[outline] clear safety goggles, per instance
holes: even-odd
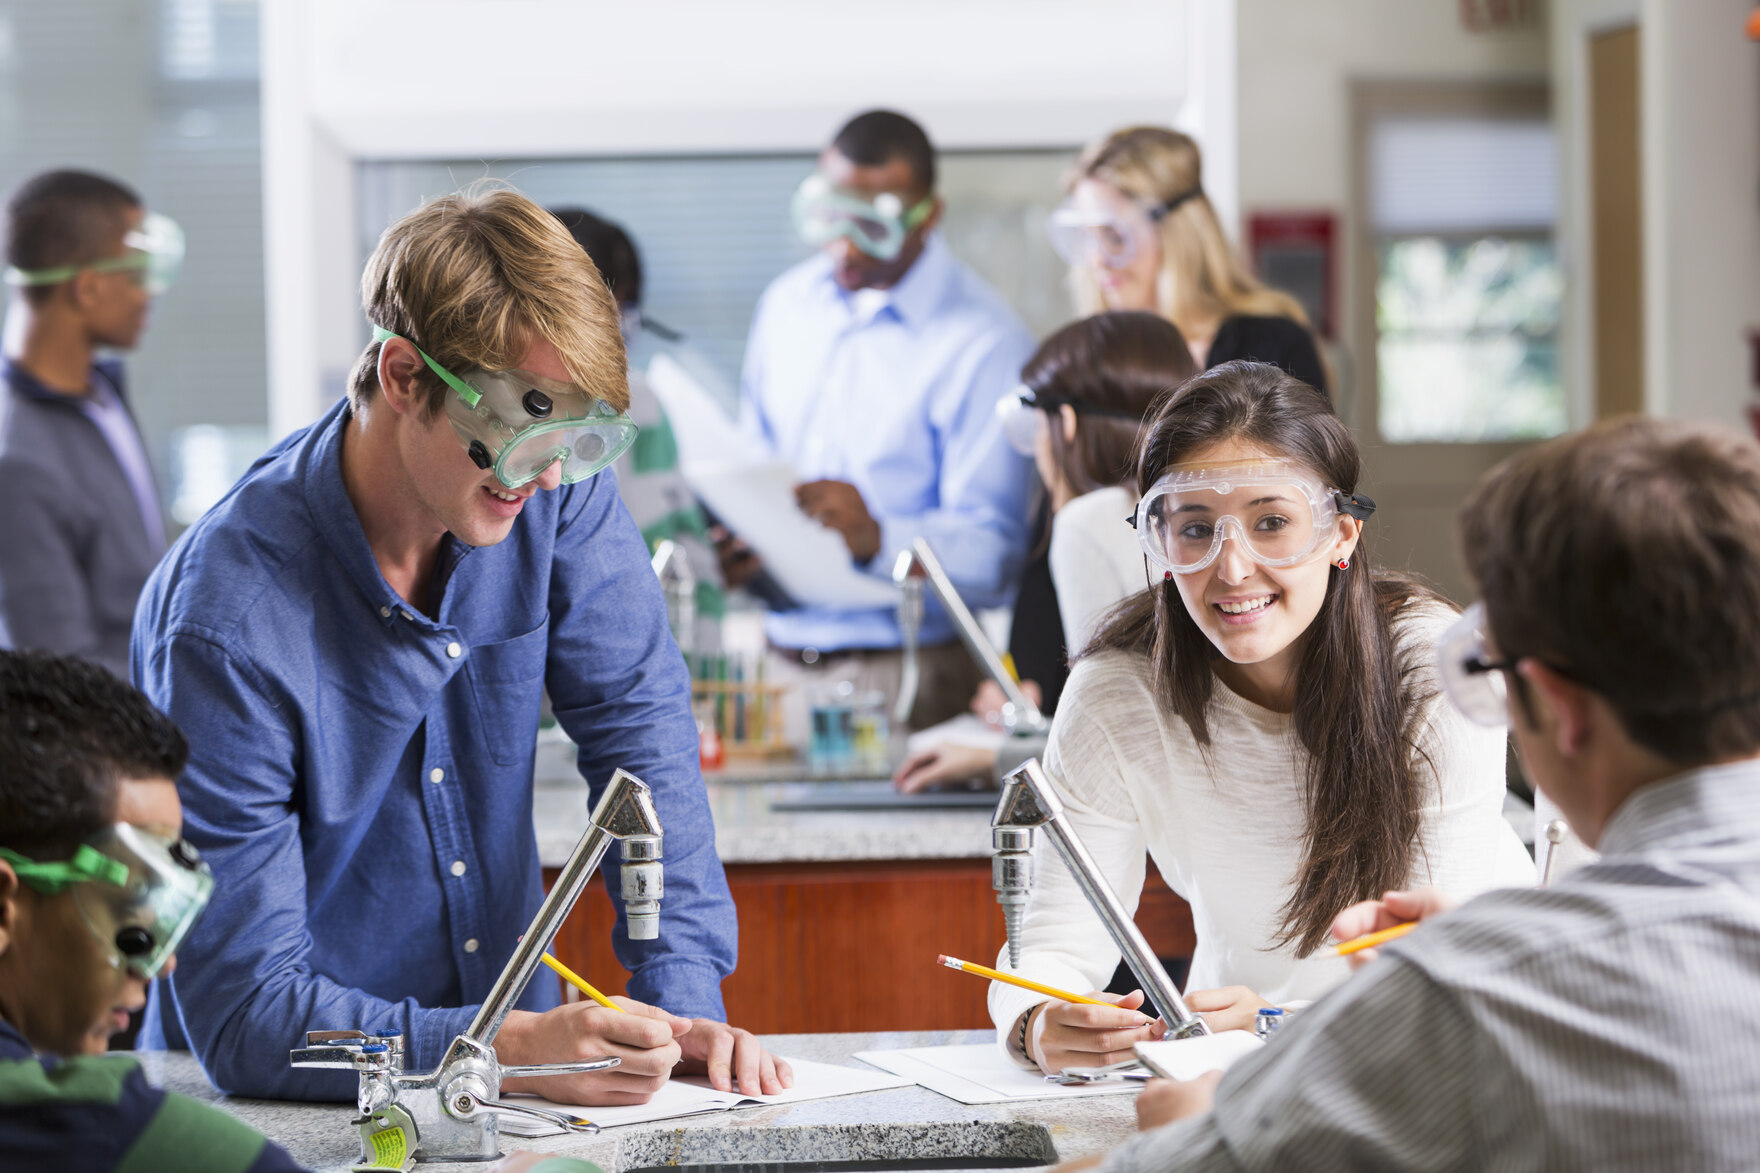
[[[1039,395],[1023,383],[997,402],[995,413],[1002,430],[1010,445],[1016,452],[1026,456],[1035,455],[1038,434],[1048,426],[1048,414],[1068,405],[1078,414],[1125,420],[1140,424],[1140,417],[1129,413],[1060,397]]]
[[[1485,638],[1485,611],[1482,603],[1475,602],[1464,610],[1457,620],[1438,639],[1435,651],[1438,673],[1445,695],[1464,715],[1477,724],[1489,727],[1504,727],[1508,719],[1506,670],[1514,667],[1514,661],[1495,661],[1489,656]]]
[[[513,490],[539,477],[551,464],[561,461],[561,482],[571,484],[587,479],[611,464],[633,444],[639,428],[631,419],[573,383],[564,383],[521,370],[468,372],[468,379],[455,375],[417,346],[416,350],[427,365],[456,393],[446,401],[446,416],[472,460],[480,469],[493,470],[500,483]],[[400,336],[375,326],[374,339],[380,343]]]
[[[1261,565],[1273,568],[1292,566],[1311,557],[1335,536],[1340,512],[1366,521],[1376,506],[1368,497],[1330,490],[1302,466],[1288,461],[1271,461],[1227,467],[1175,468],[1159,479],[1143,497],[1130,521],[1150,562],[1164,571],[1164,576],[1196,573],[1217,559],[1224,541],[1233,538],[1239,549]]]
[[[1069,265],[1092,265],[1114,269],[1126,268],[1146,247],[1160,221],[1170,212],[1199,193],[1197,188],[1160,205],[1129,204],[1128,210],[1083,208],[1068,198],[1048,216],[1046,230],[1053,249]]]
[[[54,285],[70,279],[82,270],[128,273],[150,294],[158,295],[170,289],[178,276],[185,253],[185,237],[180,227],[170,217],[156,213],[146,213],[139,226],[124,236],[126,252],[120,255],[79,264],[32,270],[8,267],[5,272],[5,282],[15,288]]]
[[[13,865],[22,882],[49,896],[70,890],[83,919],[105,950],[112,967],[126,968],[149,980],[159,975],[208,902],[214,883],[211,871],[194,847],[182,839],[168,839],[126,823],[117,823],[91,838],[67,861],[36,862],[3,848],[0,857]]]
[[[820,248],[840,237],[848,237],[859,249],[878,260],[889,261],[899,256],[909,232],[925,221],[934,210],[935,203],[932,194],[908,209],[900,197],[888,191],[870,201],[836,189],[822,174],[814,173],[801,182],[792,200],[791,213],[798,236],[811,247]]]

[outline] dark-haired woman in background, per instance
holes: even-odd
[[[1171,323],[1148,312],[1110,312],[1077,321],[1051,335],[1023,368],[1020,393],[1005,399],[999,411],[1010,440],[1020,453],[1033,455],[1044,489],[1050,529],[1023,576],[1011,644],[1018,665],[1028,669],[1022,646],[1045,650],[1031,655],[1047,711],[1054,711],[1067,670],[1066,659],[1087,645],[1107,608],[1148,585],[1136,540],[1125,520],[1135,500],[1127,485],[1135,474],[1138,435],[1153,404],[1196,371],[1183,338]],[[1004,750],[945,742],[909,756],[894,776],[898,788],[908,792],[975,777],[998,777],[1043,749],[1043,739],[1011,738]],[[998,689],[995,702],[974,701],[979,711],[1001,701]]]
[[[1338,912],[1390,890],[1431,883],[1462,899],[1491,887],[1531,885],[1533,864],[1502,815],[1505,734],[1475,726],[1438,697],[1431,646],[1455,611],[1406,576],[1370,570],[1358,541],[1373,504],[1357,494],[1361,458],[1351,434],[1318,392],[1270,365],[1238,362],[1210,370],[1161,404],[1145,429],[1138,474],[1137,537],[1159,585],[1114,609],[1071,672],[1044,760],[1089,851],[1133,910],[1144,880],[1146,849],[1170,886],[1191,904],[1197,937],[1186,998],[1217,1029],[1246,1028],[1261,1006],[1304,1004],[1346,978],[1346,963],[1319,951]],[[1129,994],[1117,1008],[1072,1005],[993,983],[991,1013],[1012,1055],[1050,1071],[1129,1059],[1132,1042],[1159,1036],[1161,1028],[1136,1011],[1143,995]],[[1120,954],[1065,871],[1047,867],[1038,876],[1022,933],[1022,974],[1060,988],[1097,991],[1113,973]]]

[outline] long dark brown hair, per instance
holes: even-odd
[[[1416,663],[1400,661],[1392,626],[1400,611],[1435,594],[1408,576],[1372,572],[1361,541],[1347,570],[1331,569],[1322,607],[1299,641],[1293,726],[1308,755],[1305,788],[1304,861],[1292,895],[1281,911],[1280,946],[1294,943],[1303,958],[1323,943],[1335,915],[1354,902],[1377,897],[1408,882],[1422,801],[1416,767],[1418,718],[1429,695],[1414,682]],[[1222,441],[1240,439],[1303,465],[1332,489],[1354,494],[1361,474],[1360,453],[1350,432],[1321,394],[1272,365],[1240,361],[1222,364],[1185,384],[1157,407],[1144,433],[1137,474],[1139,492],[1146,492],[1167,469]],[[1158,702],[1185,720],[1201,748],[1211,744],[1206,714],[1216,681],[1212,665],[1220,654],[1187,611],[1175,582],[1168,581],[1117,606],[1082,655],[1112,648],[1147,656]]]
[[[1052,456],[1076,495],[1129,483],[1135,476],[1142,423],[1157,400],[1197,373],[1189,348],[1177,326],[1155,314],[1138,311],[1109,311],[1072,322],[1047,337],[1022,369],[1022,383],[1041,399],[1069,401],[1080,416],[1075,441],[1065,441],[1059,413],[1051,411],[1048,423]]]

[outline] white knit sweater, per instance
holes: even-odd
[[[1307,755],[1293,731],[1292,718],[1249,703],[1217,680],[1207,718],[1212,741],[1206,756],[1183,721],[1155,701],[1146,658],[1129,653],[1104,651],[1077,664],[1060,701],[1044,761],[1079,836],[1127,908],[1135,912],[1144,881],[1146,849],[1169,886],[1192,905],[1197,940],[1187,990],[1244,984],[1277,1005],[1314,999],[1346,979],[1345,960],[1317,955],[1298,961],[1292,947],[1272,944],[1302,860],[1303,782]],[[1519,838],[1501,815],[1505,778],[1505,732],[1471,724],[1438,694],[1424,707],[1418,768],[1426,794],[1411,884],[1435,884],[1461,900],[1489,888],[1532,886],[1535,869]],[[1023,923],[1022,975],[1079,993],[1105,988],[1121,955],[1043,835],[1036,837],[1033,893]],[[1395,625],[1402,652],[1422,664],[1420,688],[1436,685],[1429,647],[1454,616],[1447,607],[1429,604],[1409,610]],[[988,1006],[1005,1041],[1019,1015],[1045,998],[1032,992],[992,982]],[[1005,947],[997,967],[1008,970]]]

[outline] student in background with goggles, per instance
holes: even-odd
[[[1509,729],[1527,772],[1603,857],[1545,888],[1491,892],[1459,907],[1437,890],[1397,891],[1346,911],[1331,928],[1338,940],[1420,919],[1418,931],[1351,960],[1361,972],[1220,1078],[1150,1084],[1137,1103],[1144,1134],[1104,1159],[1104,1172],[1364,1167],[1732,1171],[1753,1169],[1760,1146],[1760,1073],[1754,1005],[1760,997],[1760,521],[1760,451],[1751,440],[1710,426],[1624,418],[1526,450],[1489,475],[1467,502],[1458,525],[1464,562],[1482,597],[1435,651],[1447,697],[1473,721]]]
[[[1033,339],[1008,305],[953,256],[935,229],[940,217],[933,148],[917,123],[890,111],[869,111],[842,128],[796,196],[793,209],[800,236],[821,251],[772,282],[754,316],[742,382],[742,424],[758,443],[794,465],[806,482],[796,488],[801,509],[842,535],[853,563],[888,582],[894,559],[919,536],[930,539],[960,594],[975,608],[1004,601],[1025,553],[1030,464],[1008,448],[991,415],[997,401],[1018,383],[1021,365],[1033,351]],[[896,692],[902,666],[896,608],[812,607],[773,612],[767,619],[772,679],[798,684],[790,714],[794,737],[805,735],[801,691],[847,678],[860,688]],[[931,724],[962,712],[980,678],[943,612],[931,603],[923,628],[923,678],[911,724]],[[722,539],[722,567],[733,586],[752,580],[760,566],[734,535]]]
[[[1197,941],[1185,997],[1217,1029],[1244,1028],[1268,1004],[1301,1006],[1345,980],[1345,962],[1319,953],[1334,919],[1351,904],[1412,883],[1429,883],[1462,898],[1496,886],[1532,884],[1533,863],[1501,813],[1505,784],[1505,737],[1465,720],[1440,698],[1429,651],[1455,611],[1411,578],[1370,569],[1360,538],[1374,505],[1356,492],[1362,466],[1354,438],[1318,392],[1273,366],[1237,361],[1197,376],[1159,406],[1143,437],[1134,520],[1149,588],[1110,614],[1071,672],[1044,759],[1091,854],[1134,909],[1148,850],[1168,884],[1192,905]],[[995,983],[989,1008],[1012,1055],[1049,1072],[1128,1059],[1133,1042],[1160,1036],[1134,991],[1113,1008],[1053,1002]],[[1048,869],[1036,884],[1026,917],[1021,972],[1065,989],[1098,990],[1112,977],[1120,954],[1062,869]]]
[[[1054,715],[1069,671],[1068,660],[1088,644],[1108,608],[1145,588],[1140,550],[1134,534],[1117,520],[1131,510],[1139,433],[1154,403],[1196,372],[1178,328],[1154,314],[1118,311],[1099,314],[1064,327],[1047,339],[1022,370],[1022,386],[998,403],[998,418],[1014,450],[1034,457],[1043,489],[1034,530],[1040,535],[1016,593],[1008,651],[1026,689],[1047,715]],[[908,792],[977,777],[996,781],[1027,758],[1043,754],[1044,738],[1011,737],[1001,750],[946,742],[913,753],[894,774],[895,786]],[[996,684],[985,680],[970,705],[981,717],[997,714],[1004,698]]]
[[[696,598],[699,614],[716,618],[724,612],[724,599],[717,583],[718,561],[710,541],[705,513],[678,468],[678,449],[671,423],[648,380],[648,366],[661,355],[681,366],[724,404],[732,404],[735,393],[725,378],[683,335],[643,313],[644,273],[637,244],[620,225],[579,207],[550,209],[593,260],[618,306],[620,329],[627,351],[630,403],[627,413],[639,427],[634,444],[614,463],[620,495],[652,554],[661,541],[674,541],[684,550],[697,579]],[[688,645],[691,633],[679,633]]]
[[[1105,309],[1144,310],[1161,314],[1180,327],[1201,370],[1241,358],[1274,364],[1326,394],[1328,376],[1301,304],[1285,293],[1265,287],[1250,272],[1228,242],[1202,187],[1200,149],[1191,137],[1169,129],[1141,126],[1119,130],[1088,146],[1077,162],[1066,199],[1047,221],[1052,245],[1070,266],[1070,289],[1079,312],[1092,313]]]
[[[577,1104],[645,1102],[679,1064],[749,1092],[782,1090],[789,1071],[723,1018],[719,984],[735,964],[736,925],[700,778],[688,680],[644,546],[605,467],[630,442],[624,357],[615,306],[591,261],[553,216],[510,189],[436,198],[386,229],[361,285],[372,337],[352,373],[347,399],[277,447],[192,529],[147,585],[136,625],[133,662],[140,686],[190,733],[194,754],[181,784],[192,838],[209,857],[220,886],[175,978],[154,988],[142,1045],[190,1047],[218,1088],[261,1097],[352,1100],[355,1080],[288,1068],[282,1043],[311,1028],[396,1029],[406,1037],[411,1069],[433,1066],[485,997],[542,896],[531,804],[535,738],[545,689],[594,796],[619,766],[648,782],[666,830],[666,923],[659,941],[630,941],[620,918],[611,943],[631,975],[629,1013],[559,1002],[555,983],[533,982],[496,1043],[504,1063],[543,1063],[614,1053],[624,1065],[596,1075],[531,1080],[528,1088]]]
[[[52,171],[29,178],[12,193],[6,208],[6,282],[9,288],[0,411],[0,536],[0,627],[17,645],[90,657],[126,678],[130,627],[140,589],[166,547],[162,511],[150,460],[127,398],[122,363],[99,350],[131,351],[140,343],[152,297],[170,287],[183,256],[183,236],[173,221],[145,209],[138,194],[109,178],[80,171]]]

